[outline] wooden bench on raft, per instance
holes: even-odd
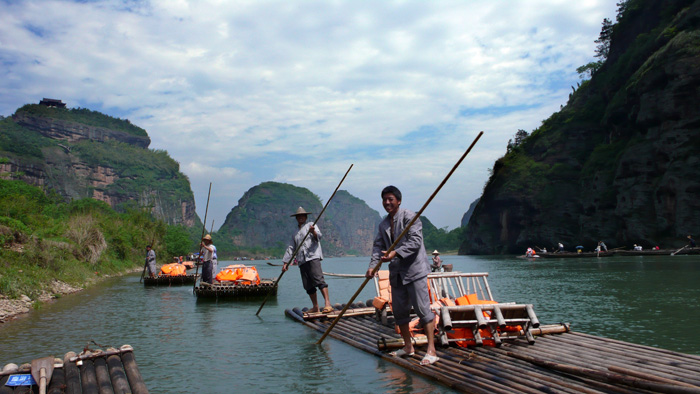
[[[435,272],[428,275],[428,282],[430,301],[438,315],[438,339],[444,347],[452,343],[460,347],[473,346],[500,346],[502,337],[514,338],[524,336],[530,344],[534,344],[533,328],[538,328],[540,324],[530,304],[500,303],[494,300],[487,279],[488,273]],[[377,294],[372,303],[376,310],[375,316],[383,325],[387,325],[391,311],[391,291],[388,271],[380,271],[374,279]]]

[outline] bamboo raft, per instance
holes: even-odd
[[[144,277],[143,282],[145,286],[161,286],[184,285],[188,284],[193,286],[197,279],[201,275],[189,274],[187,275],[172,276],[168,275],[161,275],[154,277]]]
[[[623,256],[653,256],[686,255],[691,255],[700,254],[700,247],[693,248],[689,247],[685,247],[677,250],[671,249],[662,249],[658,250],[650,249],[638,251],[636,250],[610,250],[606,252],[584,252],[580,253],[572,252],[560,252],[538,253],[538,256],[542,258],[575,258],[598,257]]]
[[[194,288],[194,294],[200,299],[240,299],[260,297],[265,297],[269,292],[271,296],[276,296],[278,287],[274,279],[260,279],[260,285],[250,285],[229,283],[223,282],[210,285],[205,284],[201,284]]]
[[[614,255],[618,252],[614,251],[609,251],[607,252],[584,252],[580,253],[574,252],[569,252],[547,253],[538,253],[539,257],[544,258],[579,258],[602,257],[609,257]]]
[[[439,317],[435,339],[439,362],[431,366],[421,366],[420,361],[426,352],[420,346],[428,342],[424,334],[413,337],[416,353],[408,359],[392,357],[387,350],[404,347],[403,339],[396,331],[390,305],[391,298],[387,272],[380,271],[374,279],[377,297],[364,303],[352,304],[337,322],[330,336],[457,390],[470,393],[623,393],[700,393],[700,357],[570,331],[569,324],[541,325],[530,304],[502,303],[495,302],[487,279],[489,273],[430,273],[427,279],[432,303],[446,299],[460,301],[455,305],[433,306]],[[311,313],[295,308],[284,312],[289,317],[323,334],[341,312]],[[335,309],[340,310],[344,307],[336,303]]]
[[[45,391],[49,394],[69,393],[73,394],[84,393],[122,393],[145,394],[149,392],[138,369],[133,353],[133,348],[127,344],[118,349],[110,348],[105,351],[99,350],[87,350],[79,354],[72,352],[65,354],[63,359],[55,358],[53,373]],[[0,394],[19,393],[39,393],[38,385],[26,386],[5,386],[13,375],[31,373],[31,363],[19,365],[13,364],[6,364],[0,373]]]
[[[537,339],[533,346],[523,336],[513,337],[500,336],[503,340],[500,347],[485,346],[465,348],[436,346],[440,361],[433,366],[420,366],[420,360],[425,354],[418,341],[415,356],[403,359],[390,356],[386,350],[403,346],[403,342],[391,325],[382,325],[364,303],[353,304],[329,335],[362,350],[460,391],[470,393],[583,393],[700,393],[700,356],[691,355],[569,331],[569,325],[546,325],[530,331]],[[321,333],[325,332],[338,311],[320,317],[296,308],[284,311],[287,316]],[[339,304],[335,309],[343,309]]]

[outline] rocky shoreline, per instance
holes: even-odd
[[[46,302],[56,298],[59,296],[78,292],[82,290],[82,288],[72,286],[64,282],[54,280],[50,285],[49,290],[43,290],[38,298],[34,300],[25,295],[21,295],[18,299],[10,299],[3,295],[0,295],[0,323],[3,323],[7,321],[29,312],[35,302]]]
[[[59,298],[60,296],[79,292],[89,285],[100,280],[88,282],[82,287],[75,287],[61,281],[53,280],[48,289],[43,291],[35,300],[25,295],[21,295],[18,299],[12,299],[0,294],[0,324],[4,323],[26,314],[31,310],[35,302],[47,302]],[[139,268],[135,268],[125,272],[120,275],[136,272],[142,270]],[[105,275],[102,279],[117,275]]]

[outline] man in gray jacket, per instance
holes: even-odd
[[[312,307],[308,312],[319,312],[319,307],[317,297],[317,287],[321,292],[325,301],[325,305],[322,311],[326,313],[333,311],[333,307],[330,305],[328,286],[324,279],[321,264],[323,256],[320,240],[322,235],[320,229],[313,223],[307,223],[308,213],[300,206],[294,214],[290,215],[296,218],[299,230],[296,232],[283,257],[283,271],[287,270],[289,265],[296,259],[301,275],[303,286],[312,301]],[[301,244],[296,256],[292,256],[296,247]]]
[[[378,233],[374,241],[371,259],[366,276],[371,279],[372,272],[379,262],[389,262],[390,281],[392,298],[392,311],[404,342],[404,347],[391,355],[398,357],[412,356],[414,352],[409,325],[411,319],[410,312],[412,307],[420,319],[428,341],[428,346],[425,357],[421,360],[421,365],[428,365],[433,364],[439,360],[436,354],[434,343],[434,324],[435,314],[431,311],[427,282],[427,277],[430,272],[430,268],[423,242],[422,225],[420,219],[416,220],[404,237],[399,240],[394,250],[386,252],[415,216],[413,212],[400,208],[402,195],[398,188],[392,186],[388,186],[381,191],[383,205],[388,214],[379,225]]]
[[[146,264],[148,268],[149,277],[153,278],[156,277],[156,255],[154,249],[153,251],[151,245],[147,245],[146,250],[147,251],[146,256]]]

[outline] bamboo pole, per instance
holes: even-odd
[[[198,258],[200,263],[203,264],[202,255],[202,248],[201,243],[206,231],[206,223],[208,211],[208,208],[210,197],[212,183],[210,182],[207,200],[205,211],[205,215],[203,224],[202,233],[200,239],[200,246]],[[193,286],[193,294],[196,287],[197,281],[197,276],[199,268],[199,264],[196,264],[195,279]]]
[[[121,358],[131,391],[132,394],[148,394],[148,390],[137,366],[134,355],[132,351],[128,351],[121,354]]]
[[[95,368],[97,381],[99,389],[98,394],[113,394],[112,383],[109,374],[107,363],[105,358],[101,357],[97,358],[93,361]]]
[[[477,394],[482,393],[494,393],[501,394],[512,393],[513,389],[508,389],[494,382],[475,376],[471,376],[466,373],[450,371],[446,372],[441,368],[420,366],[418,362],[412,359],[397,358],[376,350],[370,340],[366,339],[362,340],[357,337],[358,333],[345,327],[343,322],[338,327],[338,332],[331,334],[334,338],[338,339],[359,349],[375,355],[411,371],[435,380],[449,387],[465,392],[473,393]],[[317,324],[308,326],[318,331],[322,331],[324,326]],[[345,334],[340,336],[339,333]]]
[[[80,368],[80,372],[82,392],[87,393],[95,393],[98,391],[98,387],[95,369],[95,367],[92,360],[84,360]]]
[[[387,256],[396,247],[398,243],[404,236],[437,194],[464,159],[468,154],[479,139],[483,134],[482,130],[477,136],[469,147],[457,162],[423,206],[415,215],[413,219],[409,223],[386,252],[384,256]],[[371,277],[366,277],[359,289],[355,293],[348,302],[339,315],[335,318],[333,322],[317,343],[320,345],[340,319],[347,309],[347,306],[351,304],[365,287]],[[372,272],[372,276],[376,275],[382,264],[381,259]]]
[[[600,365],[605,369],[611,364],[616,363],[621,366],[637,366],[646,372],[651,372],[664,377],[691,380],[700,384],[700,379],[696,378],[700,373],[700,368],[697,363],[691,364],[691,355],[679,354],[666,354],[662,352],[646,351],[633,344],[626,347],[606,342],[604,338],[582,339],[574,337],[567,337],[563,336],[550,338],[546,340],[558,342],[561,349],[560,354],[569,354],[577,359],[585,360],[592,365]],[[576,351],[571,350],[573,346]]]
[[[689,246],[689,245],[690,244],[686,245],[672,253],[671,252],[671,256],[675,256],[678,253]]]
[[[345,179],[352,168],[354,164],[351,164],[347,171],[330,197],[317,217],[314,223],[318,223],[319,220]],[[299,243],[291,256],[289,263],[290,264],[296,256],[299,250],[304,243],[306,239],[309,235],[311,231],[307,231],[306,235],[304,237],[300,243]],[[270,291],[266,296],[263,301],[256,313],[257,317],[266,303],[272,291]],[[284,265],[280,275],[276,279],[274,283],[273,288],[277,287],[277,285],[286,271],[285,272]]]
[[[326,276],[332,276],[350,278],[363,278],[366,276],[363,274],[341,274],[333,273],[323,272],[323,275]]]
[[[577,347],[598,350],[604,348],[606,353],[633,362],[645,362],[653,360],[653,365],[657,365],[662,369],[669,366],[680,368],[695,372],[695,375],[700,375],[700,367],[698,364],[700,357],[691,355],[674,352],[668,350],[646,347],[646,346],[612,340],[605,338],[581,336],[581,333],[573,333],[575,336],[556,338],[551,338],[550,340],[562,341]]]
[[[65,375],[65,393],[70,394],[77,394],[81,393],[80,373],[78,368],[75,362],[68,361],[76,354],[73,352],[69,352],[64,356],[63,363],[63,367]]]
[[[547,361],[528,356],[523,355],[508,351],[508,355],[534,364],[542,367],[558,371],[577,376],[581,376],[597,380],[625,385],[637,388],[656,391],[661,393],[672,394],[696,394],[700,393],[700,389],[672,384],[661,383],[640,379],[619,374],[570,365]]]
[[[472,381],[477,377],[490,384],[496,381],[511,390],[502,389],[511,392],[520,392],[533,394],[542,392],[542,388],[547,386],[543,383],[533,383],[531,377],[518,372],[504,369],[499,370],[492,365],[486,365],[478,360],[464,364],[465,357],[461,355],[453,356],[444,351],[438,349],[438,355],[441,359],[441,365],[436,369],[436,373],[446,378],[462,381]],[[372,349],[360,348],[393,361],[400,360],[394,357],[389,357],[384,353],[378,353],[375,347],[378,341],[374,337],[378,334],[377,329],[382,326],[374,322],[369,327],[361,322],[356,318],[349,318],[339,322],[336,333],[341,334],[339,339],[347,342],[351,340],[372,348]],[[421,368],[415,360],[420,359],[422,354],[417,352],[418,356],[406,360],[411,364],[405,368],[419,372]],[[393,331],[389,334],[395,337],[387,339],[388,344],[392,341],[403,341],[399,338],[396,338],[397,334]],[[426,337],[418,337],[413,339],[420,344]],[[573,393],[578,391],[568,391]],[[359,348],[356,344],[352,345]]]

